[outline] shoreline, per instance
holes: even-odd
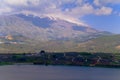
[[[21,66],[22,65],[33,65],[44,66],[48,67],[46,66],[60,66],[73,67],[85,67],[98,68],[107,68],[120,69],[120,66],[112,66],[114,65],[108,66],[84,66],[72,65],[49,65],[39,64],[27,63],[15,63],[11,64],[7,64],[1,65],[0,66],[2,66],[15,65]]]
[[[79,53],[75,52],[59,53],[46,53],[43,51],[44,52],[37,54],[39,53],[27,54],[0,54],[0,65],[15,65],[13,64],[21,65],[25,65],[29,64],[34,65],[43,65],[47,66],[51,65],[56,66],[56,65],[60,66],[58,65],[67,66],[81,66],[94,67],[98,67],[113,68],[120,68],[120,54],[114,54],[108,53],[110,54],[104,53],[94,53],[80,52]]]

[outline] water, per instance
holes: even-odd
[[[120,69],[106,68],[99,68],[85,67],[81,67],[65,66],[47,66],[31,65],[11,65],[7,66],[0,66],[0,80],[120,80]]]

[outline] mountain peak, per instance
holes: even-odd
[[[78,23],[73,20],[69,18],[62,17],[55,15],[44,15],[40,16],[29,14],[22,14],[24,13],[20,14],[20,13],[18,14],[10,15],[10,18],[8,14],[6,17],[0,18],[0,33],[2,33],[8,35],[8,34],[15,35],[20,35],[30,38],[38,40],[48,40],[46,41],[51,40],[76,40],[76,39],[80,41],[82,40],[83,41],[93,38],[97,37],[96,36],[96,34],[98,34],[97,36],[102,35],[98,33],[101,32],[97,30],[90,27],[87,27],[86,25]]]
[[[66,16],[53,14],[46,14],[45,16],[49,17],[50,19],[57,20],[58,19],[59,20],[63,20],[71,23],[76,24],[80,26],[88,27],[88,25],[84,23],[82,23],[78,20],[75,20],[74,18]]]
[[[88,27],[90,26],[86,24],[82,22],[81,22],[78,20],[72,17],[65,15],[67,16],[60,14],[44,14],[40,15],[42,14],[37,14],[33,12],[25,11],[18,13],[15,14],[22,14],[27,16],[31,15],[35,17],[45,18],[46,17],[51,19],[52,20],[62,20],[75,24],[81,26]]]

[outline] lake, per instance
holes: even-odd
[[[0,80],[120,80],[120,69],[108,68],[101,68],[89,67],[67,66],[49,66],[33,65],[8,65],[6,66],[0,66]]]

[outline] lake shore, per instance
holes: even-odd
[[[96,67],[101,67],[116,68],[120,68],[120,54],[103,53],[94,53],[80,52],[79,53],[75,52],[59,53],[45,53],[44,51],[40,53],[36,53],[20,54],[0,54],[0,65],[15,65],[13,64],[24,65],[28,64],[37,65],[47,65],[45,66],[52,65],[58,65],[73,66],[81,66]]]

